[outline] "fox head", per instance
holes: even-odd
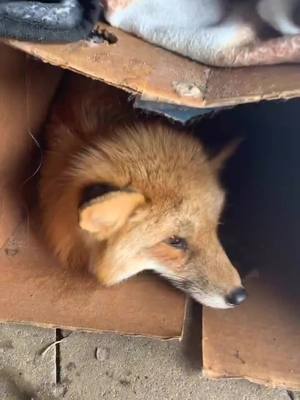
[[[202,304],[217,308],[230,308],[242,302],[246,297],[239,275],[222,248],[217,235],[217,230],[225,196],[218,180],[220,170],[226,160],[233,152],[237,145],[231,144],[222,151],[213,159],[209,159],[201,144],[196,138],[160,124],[149,124],[126,128],[104,140],[99,140],[76,159],[73,176],[82,183],[90,182],[84,187],[83,203],[79,208],[79,225],[88,247],[90,269],[104,285],[112,285],[122,281],[144,270],[152,270],[163,276]],[[91,181],[91,175],[98,177]]]

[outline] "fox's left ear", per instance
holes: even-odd
[[[135,210],[145,202],[144,196],[140,193],[127,190],[114,190],[97,197],[88,202],[81,207],[79,211],[79,225],[82,229],[87,231],[96,235],[97,239],[102,240],[108,239],[113,234],[122,228],[122,227]]]
[[[210,160],[210,164],[214,171],[219,173],[224,166],[226,162],[236,151],[240,144],[241,144],[242,140],[240,137],[239,139],[235,139],[233,140],[228,144],[214,157]]]

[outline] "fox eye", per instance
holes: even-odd
[[[186,240],[177,236],[173,236],[169,238],[166,241],[167,244],[179,250],[181,250],[185,251],[188,249],[188,245]]]

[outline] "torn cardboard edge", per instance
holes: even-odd
[[[40,323],[29,321],[2,320],[0,320],[0,324],[11,324],[21,326],[33,326],[38,328],[47,329],[59,329],[67,331],[76,332],[92,333],[103,334],[116,334],[116,335],[141,338],[150,337],[151,339],[165,341],[176,341],[181,342],[183,337],[184,328],[182,329],[182,333],[177,335],[161,335],[142,333],[137,333],[133,331],[131,332],[118,330],[108,329],[100,330],[96,328],[95,329],[91,328],[82,327],[64,326],[55,324],[45,323]]]
[[[203,369],[202,372],[203,377],[210,379],[217,380],[224,379],[229,380],[227,379],[234,380],[248,380],[248,381],[256,384],[265,386],[276,389],[281,389],[289,391],[300,391],[300,384],[294,383],[287,385],[286,381],[282,380],[281,382],[276,379],[272,380],[273,379],[268,379],[256,377],[252,375],[248,376],[249,375],[227,375],[227,372],[223,373],[208,369]]]
[[[122,31],[101,23],[98,28],[109,31],[116,37],[117,41],[111,45],[106,42],[97,44],[85,41],[64,45],[48,45],[11,41],[6,43],[46,62],[104,82],[140,96],[141,101],[147,101],[174,104],[181,106],[199,108],[215,108],[265,100],[291,99],[300,96],[300,69],[298,65],[283,65],[277,66],[237,68],[232,69],[207,67],[183,57],[143,41]]]

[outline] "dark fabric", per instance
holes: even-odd
[[[102,8],[99,0],[57,0],[23,1],[0,0],[0,38],[7,38],[37,42],[58,43],[74,42],[86,38],[92,30],[95,24],[100,18]]]

